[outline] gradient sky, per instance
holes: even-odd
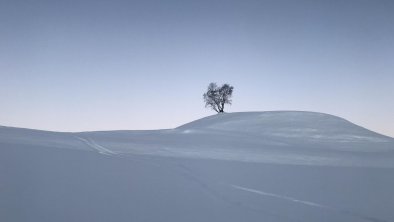
[[[216,0],[123,1],[79,0],[71,1],[41,0],[0,0],[0,125],[64,131],[171,128],[214,113],[204,107],[202,96],[209,82],[230,83],[235,87],[233,105],[227,111],[305,110],[322,112],[340,116],[367,128],[394,137],[394,1],[364,0],[325,1],[313,0],[308,1]]]

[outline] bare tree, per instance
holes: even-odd
[[[231,100],[233,89],[234,87],[228,84],[224,84],[220,87],[218,87],[216,83],[210,83],[207,89],[207,92],[203,94],[203,96],[205,103],[205,107],[209,107],[216,111],[218,113],[220,113],[224,112],[224,105],[226,104],[230,104],[231,106],[232,100]]]

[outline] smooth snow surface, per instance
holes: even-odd
[[[383,222],[394,221],[393,207],[394,203],[394,139],[370,131],[337,117],[321,113],[280,111],[275,112],[225,113],[207,117],[170,130],[63,133],[5,127],[0,127],[0,221],[172,221],[342,221],[351,222],[366,221]]]

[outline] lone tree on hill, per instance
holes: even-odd
[[[232,100],[231,100],[233,89],[234,87],[228,84],[224,84],[220,87],[218,87],[216,83],[210,83],[207,89],[207,92],[203,94],[203,96],[205,103],[205,107],[209,107],[216,111],[218,113],[223,113],[224,111],[224,105],[226,104],[230,104],[231,106]]]

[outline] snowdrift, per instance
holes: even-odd
[[[0,127],[0,221],[243,221],[393,221],[394,194],[391,190],[394,185],[394,139],[368,130],[341,118],[326,114],[310,112],[279,111],[267,112],[224,113],[197,120],[174,129],[145,131],[114,131],[67,133],[53,132],[7,127]]]

